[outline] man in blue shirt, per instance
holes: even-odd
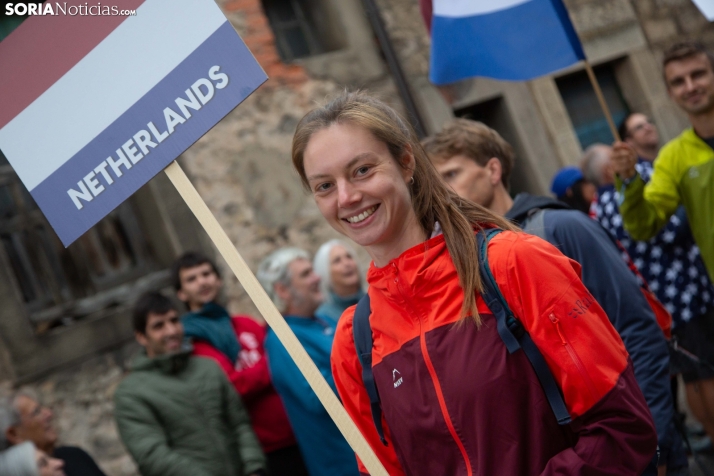
[[[266,338],[265,345],[274,387],[282,399],[303,457],[311,476],[358,476],[358,469],[354,453],[274,332],[269,330]],[[295,248],[283,248],[274,252],[262,261],[258,269],[257,278],[322,374],[333,391],[337,393],[331,372],[330,357],[336,323],[329,318],[316,316],[315,312],[324,299],[320,289],[320,279],[313,270],[309,255],[305,251]]]

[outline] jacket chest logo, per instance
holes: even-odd
[[[392,372],[393,377],[393,381],[394,389],[398,387],[403,383],[403,379],[399,371],[395,368]]]

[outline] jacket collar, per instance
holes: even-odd
[[[130,366],[131,371],[138,371],[157,372],[165,374],[174,374],[184,369],[187,365],[193,349],[192,345],[185,341],[181,349],[177,352],[151,358],[146,355],[146,351],[142,350],[140,354],[135,357]]]
[[[431,279],[436,277],[437,270],[431,266],[444,252],[448,252],[445,241],[444,236],[440,234],[403,252],[400,256],[391,260],[386,266],[379,268],[371,262],[367,275],[367,282],[376,289],[384,291],[391,287],[396,275],[399,275],[401,285],[411,288],[409,292],[418,293],[420,288],[433,285]]]

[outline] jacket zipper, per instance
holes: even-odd
[[[558,318],[552,313],[549,316],[550,321],[553,323],[560,338],[562,344],[565,348],[577,368],[583,379],[586,383],[593,399],[597,401],[597,392],[592,381],[581,360],[572,346],[567,340],[563,334],[560,327]]]
[[[420,347],[424,361],[434,386],[442,416],[446,425],[464,460],[467,472],[467,476],[473,476],[473,472],[467,452],[463,442],[457,433],[447,408],[439,380],[427,349],[422,320],[414,310],[411,301],[408,297],[402,290],[398,275],[398,269],[394,263],[392,263],[395,275],[394,281],[401,296],[408,305],[408,311],[419,321],[420,327]]]

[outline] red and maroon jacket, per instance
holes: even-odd
[[[635,378],[624,345],[600,306],[581,283],[579,265],[539,238],[522,233],[504,232],[493,238],[488,247],[489,264],[501,292],[542,353],[564,395],[573,422],[559,427],[536,375],[523,352],[508,353],[496,329],[495,319],[479,296],[477,305],[483,324],[479,329],[472,321],[458,322],[464,296],[442,235],[404,252],[382,269],[371,266],[368,276],[372,312],[370,322],[373,334],[373,370],[383,409],[383,423],[389,446],[382,445],[375,428],[355,348],[352,325],[354,307],[348,309],[339,321],[332,352],[333,376],[343,404],[391,475],[485,475],[640,475],[656,453],[657,439],[652,418]]]
[[[262,446],[264,452],[267,453],[297,444],[281,400],[272,385],[263,344],[266,333],[265,328],[250,317],[234,316],[231,320],[241,348],[236,365],[220,351],[203,340],[194,340],[194,355],[210,358],[219,364],[239,394],[250,416],[253,428]]]

